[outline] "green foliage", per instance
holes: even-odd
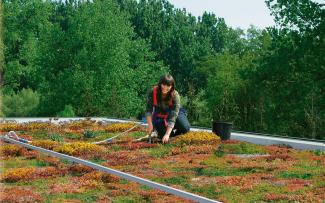
[[[195,60],[203,56],[212,51],[207,37],[203,36],[205,33],[198,35],[197,25],[195,17],[187,14],[187,13],[178,9],[174,9],[172,5],[166,0],[152,0],[148,1],[139,1],[138,3],[135,1],[119,1],[121,8],[130,14],[130,20],[135,29],[135,33],[141,38],[149,41],[152,50],[154,50],[157,54],[157,58],[161,60],[171,68],[171,72],[176,79],[177,87],[181,94],[185,94],[191,84],[193,76],[192,71],[194,68]],[[214,26],[218,27],[218,20],[210,26]],[[216,31],[214,34],[217,35]]]
[[[146,132],[137,131],[135,132],[131,132],[127,135],[135,139],[143,137],[148,133]]]
[[[39,104],[39,94],[30,89],[23,89],[23,90],[17,93],[18,94],[4,95],[3,98],[3,110],[5,115],[9,117],[25,117],[32,116]]]
[[[212,114],[210,110],[209,105],[206,99],[206,91],[204,90],[200,90],[197,94],[193,95],[194,94],[189,94],[188,104],[186,106],[187,112],[188,110],[189,119],[192,120],[191,124],[193,125],[210,127],[212,118]]]
[[[163,73],[170,72],[175,76],[177,89],[184,97],[183,104],[188,110],[191,124],[210,127],[212,119],[220,121],[232,121],[237,130],[263,132],[310,138],[324,139],[325,124],[323,102],[325,98],[323,93],[324,89],[324,11],[321,4],[311,1],[300,0],[284,1],[267,0],[266,3],[279,26],[260,30],[252,26],[245,31],[228,27],[224,20],[212,13],[205,13],[197,18],[183,10],[177,9],[167,0],[126,0],[84,1],[74,0],[65,2],[36,0],[22,1],[4,0],[0,6],[0,84],[3,97],[0,101],[0,115],[11,116],[92,116],[133,117],[143,112],[147,90],[152,87]],[[19,94],[28,88],[35,93],[35,102],[39,101],[38,107],[21,103],[12,103],[14,95]]]
[[[71,105],[65,105],[63,110],[57,113],[57,116],[60,117],[74,117],[75,115],[73,108]]]
[[[325,151],[323,150],[316,150],[314,151],[313,151],[316,156],[320,156],[325,155]]]
[[[223,144],[220,144],[217,149],[218,150],[215,150],[214,154],[218,157],[223,157],[225,155],[225,151],[224,146]]]
[[[218,192],[216,184],[211,184],[207,185],[194,187],[188,186],[187,188],[191,191],[195,193],[199,193],[204,194],[205,197],[212,198],[220,194],[220,192]]]
[[[241,67],[239,63],[240,62],[236,55],[225,53],[213,57],[204,64],[206,68],[212,70],[212,74],[209,76],[207,86],[207,93],[208,103],[210,110],[213,114],[212,116],[214,121],[234,121],[238,115],[238,105],[235,100],[235,95],[238,90],[240,79],[239,80],[238,69]]]
[[[245,142],[239,142],[241,143],[233,144],[224,144],[222,143],[215,152],[216,157],[220,157],[224,155],[225,153],[230,154],[265,154],[266,152],[262,146],[257,146],[259,145],[252,144]]]
[[[67,133],[63,135],[65,136],[63,137],[70,139],[76,140],[81,139],[82,135],[73,133]]]
[[[3,101],[2,88],[0,91],[0,99],[1,97],[0,104],[0,117],[4,117],[3,108]]]
[[[83,132],[84,138],[92,138],[96,137],[96,133],[92,131],[87,130]]]
[[[156,148],[151,148],[143,150],[147,152],[150,154],[150,155],[156,158],[160,158],[165,157],[169,155],[170,155],[171,150],[173,147],[173,146],[169,144],[164,144],[166,145],[160,145]]]
[[[160,180],[164,182],[165,183],[172,185],[181,185],[186,182],[187,182],[188,179],[189,178],[183,175],[181,175],[179,176],[172,177],[166,178],[162,178],[160,179],[159,177],[158,181],[160,181]]]
[[[300,0],[282,1],[266,0],[267,5],[271,11],[273,16],[275,16],[275,19],[278,24],[286,28],[291,29],[293,27],[297,28],[301,32],[309,31],[321,26],[323,24],[324,26],[324,11],[322,8],[323,4],[313,1]]]
[[[250,172],[251,171],[247,171],[239,169],[234,169],[227,167],[216,166],[216,167],[198,168],[196,170],[197,175],[202,176],[212,176],[210,177],[217,176],[243,176]]]
[[[38,66],[35,63],[40,54],[37,45],[40,39],[40,34],[49,24],[49,20],[51,13],[51,8],[53,5],[48,1],[37,0],[25,1],[16,1],[7,0],[3,1],[4,7],[4,20],[5,24],[4,29],[5,59],[6,58],[3,77],[4,83],[4,89],[7,90],[14,89],[15,92],[22,90],[24,88],[32,88],[34,91],[37,83],[35,71]]]
[[[282,178],[293,178],[306,179],[310,179],[312,178],[312,174],[310,173],[298,173],[285,171],[281,173],[278,175]]]
[[[3,108],[3,101],[2,88],[3,84],[4,68],[5,61],[4,54],[4,48],[3,31],[3,4],[4,3],[0,2],[0,99],[0,117],[4,117]]]
[[[73,3],[63,4],[57,8],[58,16],[65,18],[65,22],[53,22],[53,26],[43,32],[39,45],[40,57],[37,63],[39,67],[36,71],[41,77],[37,87],[43,96],[40,105],[40,114],[51,115],[62,110],[67,103],[71,105],[77,115],[90,116],[102,116],[127,117],[139,113],[144,106],[142,100],[145,96],[146,91],[166,68],[160,63],[154,61],[154,53],[150,52],[145,41],[134,39],[132,29],[126,18],[124,13],[120,12],[114,1],[108,0],[106,1],[96,1],[92,3],[82,3],[74,5]],[[61,43],[66,40],[69,43]]]
[[[273,28],[268,30],[272,38],[268,52],[257,61],[258,67],[248,78],[251,85],[257,92],[256,101],[259,100],[260,118],[260,129],[267,132],[294,136],[324,139],[323,133],[324,129],[324,112],[321,104],[324,99],[324,94],[321,93],[323,83],[321,78],[324,72],[322,67],[325,62],[324,57],[321,57],[323,43],[321,39],[324,38],[324,12],[319,4],[311,1],[294,0],[292,1],[275,1],[271,0],[266,2],[281,29],[277,29]]]
[[[51,134],[50,136],[50,140],[58,142],[63,142],[64,141],[64,137],[59,134]]]

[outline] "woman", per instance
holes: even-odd
[[[148,96],[146,112],[146,117],[148,124],[148,133],[151,134],[155,130],[157,131],[159,138],[162,138],[162,143],[168,143],[170,136],[176,136],[188,132],[190,128],[190,125],[186,116],[186,113],[184,109],[180,107],[180,97],[178,93],[175,89],[175,82],[172,76],[168,74],[161,76],[158,85],[153,87],[153,89],[149,92]]]

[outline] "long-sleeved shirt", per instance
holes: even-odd
[[[157,105],[155,108],[155,113],[160,114],[160,113],[163,114],[169,113],[168,114],[167,122],[169,127],[172,128],[174,127],[179,111],[180,107],[180,98],[179,94],[175,89],[174,95],[172,98],[172,104],[173,104],[170,108],[169,106],[169,102],[167,101],[161,101],[163,100],[159,99],[158,92],[157,93]],[[147,99],[146,116],[152,116],[153,106],[154,108],[153,99],[153,89],[150,91],[149,91]]]

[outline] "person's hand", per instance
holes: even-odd
[[[168,143],[170,135],[166,134],[165,134],[162,139],[162,143],[164,144]]]
[[[153,125],[152,124],[148,124],[148,126],[147,131],[149,135],[153,132]]]

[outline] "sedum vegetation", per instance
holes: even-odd
[[[224,202],[322,202],[325,198],[325,155],[323,151],[304,151],[292,149],[288,146],[260,146],[234,140],[220,141],[219,137],[211,133],[201,132],[191,132],[177,137],[168,144],[163,145],[159,142],[151,143],[134,141],[141,135],[145,133],[141,131],[134,131],[119,137],[108,143],[100,145],[90,144],[99,137],[91,137],[77,136],[84,132],[86,128],[104,139],[111,137],[122,131],[107,134],[104,130],[117,124],[105,123],[88,120],[82,120],[73,122],[56,124],[48,123],[43,125],[39,123],[11,124],[2,124],[1,134],[5,133],[4,129],[14,126],[19,136],[32,140],[30,144],[88,160],[95,163],[167,185],[213,199]],[[167,202],[190,202],[184,199],[104,173],[80,164],[76,164],[63,160],[1,141],[0,145],[1,173],[0,181],[2,185],[0,202]],[[53,133],[63,138],[59,141],[49,140]]]

